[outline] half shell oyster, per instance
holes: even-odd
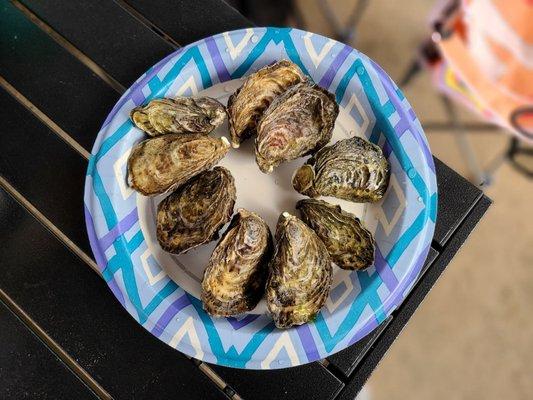
[[[256,129],[256,125],[262,114],[276,96],[282,93],[291,86],[306,79],[304,75],[298,67],[292,62],[286,60],[282,60],[271,65],[262,68],[249,76],[244,83],[228,100],[227,109],[230,134],[233,147],[239,147],[240,143],[254,134]]]
[[[179,134],[170,134],[142,141],[134,147],[128,159],[128,180],[131,187],[144,195],[154,195],[169,191],[181,185],[192,177],[216,164],[229,150],[230,146],[228,141],[224,136],[220,139],[198,134],[183,135]]]
[[[209,263],[204,273],[202,284],[202,300],[204,309],[212,316],[230,316],[240,314],[252,310],[264,294],[266,280],[268,273],[268,263],[272,248],[272,238],[268,226],[260,216],[244,209],[239,209],[237,214],[233,218],[231,223],[212,253]]]
[[[282,162],[289,161],[316,151],[328,143],[331,138],[334,126],[339,110],[338,106],[333,95],[315,84],[304,82],[293,86],[274,100],[265,112],[257,127],[257,134],[255,150],[257,164],[262,172],[269,173]]]
[[[163,250],[173,253],[183,253],[193,248],[217,238],[219,229],[230,220],[233,210],[236,197],[236,191],[233,177],[227,169],[219,166],[211,170],[200,173],[167,197],[159,204],[156,218],[157,230],[157,239]]]
[[[325,245],[333,261],[338,266],[343,269],[352,270],[362,270],[367,268],[373,264],[375,243],[372,235],[368,230],[364,228],[361,222],[356,216],[341,209],[340,206],[331,204],[321,200],[309,199],[305,199],[297,202],[296,208],[300,211],[302,219],[308,226],[312,228]]]
[[[276,250],[270,265],[270,271],[266,287],[267,306],[278,328],[287,328],[294,325],[299,325],[313,320],[325,302],[329,293],[332,279],[332,268],[330,256],[324,244],[315,233],[304,222],[288,213],[283,213],[278,220],[275,238],[276,242]]]
[[[353,137],[348,139],[341,140],[330,146],[325,147],[320,150],[295,172],[292,183],[295,190],[310,197],[325,196],[331,196],[355,202],[375,202],[381,199],[386,191],[389,182],[390,172],[390,166],[383,154],[381,148],[359,137]]]
[[[151,136],[156,136],[171,133],[198,133],[207,134],[223,123],[226,115],[226,111],[224,105],[214,99],[207,97],[196,98],[184,97],[178,97],[176,98],[165,98],[152,100],[145,106],[135,107],[130,114],[130,118],[136,126]]]

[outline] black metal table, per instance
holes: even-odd
[[[83,209],[83,188],[88,156],[100,125],[123,91],[143,72],[177,47],[219,32],[250,26],[250,22],[220,0],[119,0],[79,1],[0,0],[0,111],[2,118],[0,141],[0,317],[0,399],[41,398],[81,398],[286,399],[353,399],[399,333],[489,206],[491,201],[479,190],[436,159],[439,193],[439,207],[437,225],[430,253],[421,276],[401,307],[365,339],[325,360],[295,368],[270,371],[246,371],[211,365],[186,357],[150,335],[126,313],[98,274],[86,236]]]

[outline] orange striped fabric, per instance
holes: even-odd
[[[434,69],[435,75],[440,87],[479,113],[485,118],[504,127],[527,141],[533,141],[533,0],[463,0],[459,11],[448,24],[449,34],[436,36],[436,41],[444,62]]]

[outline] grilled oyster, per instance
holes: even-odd
[[[230,147],[228,140],[224,137],[219,139],[199,134],[184,135],[180,134],[170,134],[159,137],[145,140],[134,147],[128,159],[128,180],[131,187],[144,195],[152,195],[162,193],[173,189],[184,183],[192,177],[216,164],[228,151]]]
[[[181,97],[175,98],[165,98],[152,100],[145,106],[135,107],[130,114],[130,118],[136,126],[151,136],[156,136],[171,133],[198,133],[207,134],[217,127],[222,124],[226,115],[226,111],[224,106],[216,100],[208,97],[197,98]]]
[[[387,188],[390,175],[390,166],[379,147],[359,137],[354,137],[342,140],[330,146],[323,148],[312,157],[301,167],[295,173],[292,180],[293,188],[302,194],[312,197],[316,197],[320,195],[331,196],[355,202],[375,202],[382,198]]]
[[[340,206],[331,204],[321,200],[309,199],[297,201],[296,208],[300,211],[302,219],[307,225],[313,229],[318,236],[324,243],[332,259],[340,268],[350,270],[362,270],[372,265],[374,261],[374,252],[375,244],[374,239],[371,233],[363,227],[360,220],[354,215],[343,210]]]
[[[255,133],[256,125],[262,113],[269,105],[275,97],[283,92],[289,87],[306,79],[296,64],[286,60],[282,60],[271,65],[262,68],[248,77],[242,86],[235,93],[230,96],[227,106],[230,135],[233,147],[239,147],[240,143]]]
[[[257,304],[263,295],[268,271],[268,263],[272,247],[272,240],[269,228],[260,216],[244,209],[239,209],[227,230],[213,251],[208,265],[204,273],[202,284],[202,300],[204,309],[212,316],[231,316],[252,310]]]
[[[287,213],[283,213],[278,220],[275,238],[276,242],[276,250],[270,265],[270,270],[266,289],[267,305],[277,327],[284,328],[309,322],[315,317],[325,302],[329,293],[332,277],[332,267],[330,257],[324,244],[310,228],[298,218]]]
[[[274,100],[265,112],[258,125],[255,151],[257,164],[262,172],[269,173],[282,162],[292,160],[313,152],[327,144],[331,138],[334,125],[339,109],[334,97],[331,93],[314,84],[304,82],[293,86]]]
[[[157,238],[159,243],[164,250],[173,253],[182,253],[217,238],[218,232],[231,218],[236,197],[236,191],[233,177],[227,169],[219,166],[209,171],[205,171],[190,180],[166,198],[159,204],[157,214]]]

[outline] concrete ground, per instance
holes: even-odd
[[[497,174],[495,182],[485,191],[495,202],[416,313],[369,380],[366,391],[372,400],[391,399],[528,399],[533,397],[533,248],[533,183],[505,165]],[[390,0],[371,0],[352,45],[373,58],[397,81],[407,67],[416,47],[427,32],[427,16],[434,2],[427,0],[394,1]],[[403,90],[422,122],[445,121],[445,113],[427,75],[421,74]],[[468,169],[451,132],[426,131],[433,153],[461,174],[469,176]],[[505,148],[507,136],[496,132],[479,132],[469,136],[481,161],[486,162]],[[314,0],[299,0],[308,30],[327,35],[332,35]],[[328,0],[341,21],[346,18],[355,0]],[[476,117],[465,111],[461,113],[463,120],[475,121]]]

